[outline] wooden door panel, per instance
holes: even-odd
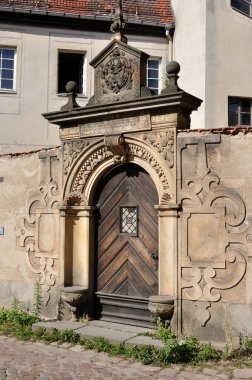
[[[101,184],[97,202],[99,207],[100,215],[98,223],[97,290],[100,293],[105,293],[139,297],[148,297],[154,294],[158,294],[158,279],[156,267],[151,255],[152,252],[157,252],[158,248],[158,236],[157,213],[153,206],[159,203],[156,189],[153,182],[148,174],[142,169],[132,164],[123,165],[111,171],[104,179]],[[120,207],[128,207],[138,207],[138,234],[135,236],[120,233]]]

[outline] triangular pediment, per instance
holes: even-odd
[[[90,63],[93,67],[95,71],[95,78],[94,95],[91,99],[88,105],[103,104],[135,99],[141,97],[141,88],[146,86],[146,70],[147,60],[149,56],[145,53],[137,49],[132,47],[125,43],[114,39],[109,44],[106,48],[101,51]]]

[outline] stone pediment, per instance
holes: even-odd
[[[109,45],[90,62],[95,71],[94,95],[89,101],[88,106],[102,104],[117,102],[139,98],[141,97],[141,93],[146,84],[146,70],[147,60],[149,56],[145,53],[134,48],[121,41],[113,40]],[[152,95],[150,91],[149,89],[149,95]]]

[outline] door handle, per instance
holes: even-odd
[[[151,252],[150,255],[154,262],[155,268],[156,271],[158,268],[158,252]]]

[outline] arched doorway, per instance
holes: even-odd
[[[96,309],[98,316],[105,320],[138,325],[147,325],[152,321],[148,308],[148,296],[158,294],[158,223],[157,212],[154,207],[158,202],[158,196],[155,185],[147,172],[139,166],[134,164],[124,164],[115,167],[107,173],[100,183],[96,195],[96,203],[100,212],[97,219],[97,245],[95,285],[96,295]]]

